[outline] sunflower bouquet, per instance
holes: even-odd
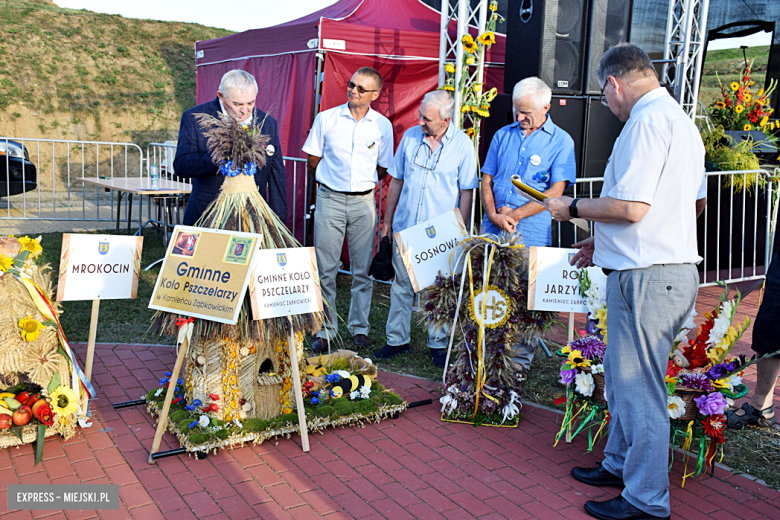
[[[496,42],[495,33],[495,25],[504,19],[497,12],[498,4],[497,0],[491,0],[488,6],[490,12],[486,25],[485,32],[475,38],[469,34],[464,35],[461,40],[463,48],[463,73],[457,85],[455,76],[456,66],[454,62],[445,63],[445,81],[441,89],[453,93],[458,90],[461,96],[461,112],[464,116],[469,115],[471,123],[467,126],[466,117],[461,118],[461,127],[477,146],[481,118],[490,117],[489,109],[498,92],[496,87],[484,92],[484,82],[470,82],[471,72],[471,67],[478,67],[486,60],[486,50]]]
[[[754,91],[755,83],[750,77],[753,62],[752,58],[746,68],[742,71],[738,80],[732,81],[725,87],[718,76],[718,80],[721,91],[721,99],[713,103],[709,108],[708,113],[714,124],[722,126],[726,130],[737,130],[742,131],[761,130],[766,133],[780,129],[780,121],[769,122],[769,117],[775,110],[769,106],[769,97],[777,86],[777,79],[771,79],[768,88],[760,88]]]

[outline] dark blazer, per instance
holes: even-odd
[[[213,162],[207,148],[207,141],[194,115],[198,113],[206,113],[218,118],[222,113],[219,98],[210,102],[198,105],[184,112],[182,116],[174,164],[175,175],[192,179],[192,190],[183,219],[183,225],[194,225],[212,201],[216,199],[225,177],[218,172],[220,165]],[[268,156],[266,164],[262,169],[258,169],[255,178],[260,194],[265,198],[270,207],[282,221],[286,223],[287,211],[286,184],[286,174],[276,120],[255,107],[252,120],[258,123],[263,120],[262,133],[271,137],[270,143],[275,149],[273,156]]]

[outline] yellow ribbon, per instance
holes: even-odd
[[[688,459],[687,453],[691,445],[693,438],[693,433],[692,428],[695,421],[691,420],[688,425],[685,441],[683,442],[682,449],[685,452],[683,461],[684,463],[684,471],[683,471],[681,487],[684,487],[685,481],[688,477],[695,476],[695,470],[689,473],[687,469]]]

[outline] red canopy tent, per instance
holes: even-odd
[[[418,0],[339,0],[331,6],[296,20],[272,27],[252,30],[216,39],[196,42],[197,102],[202,103],[215,98],[221,75],[230,70],[240,68],[253,74],[258,82],[257,106],[271,114],[279,123],[282,148],[286,157],[304,157],[301,151],[312,122],[315,108],[316,62],[318,54],[323,59],[320,110],[325,110],[346,102],[346,85],[357,68],[368,65],[379,71],[385,81],[382,93],[372,106],[392,121],[397,146],[404,131],[417,123],[417,109],[424,94],[437,88],[440,26],[440,13]],[[288,223],[300,240],[304,223],[304,169],[299,165],[295,185],[292,166],[288,162],[288,190],[290,201]],[[486,82],[488,88],[502,86],[505,38],[497,34],[497,41],[488,52]],[[449,26],[450,35],[457,34],[454,23]]]

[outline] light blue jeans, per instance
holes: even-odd
[[[698,289],[698,273],[693,264],[669,264],[609,273],[607,284],[607,324],[609,341],[604,360],[605,383],[610,417],[608,441],[604,450],[603,468],[624,479],[625,487],[622,495],[629,503],[651,515],[666,516],[670,514],[668,468],[670,421],[668,414],[665,378],[667,364],[674,339],[694,305]]]

